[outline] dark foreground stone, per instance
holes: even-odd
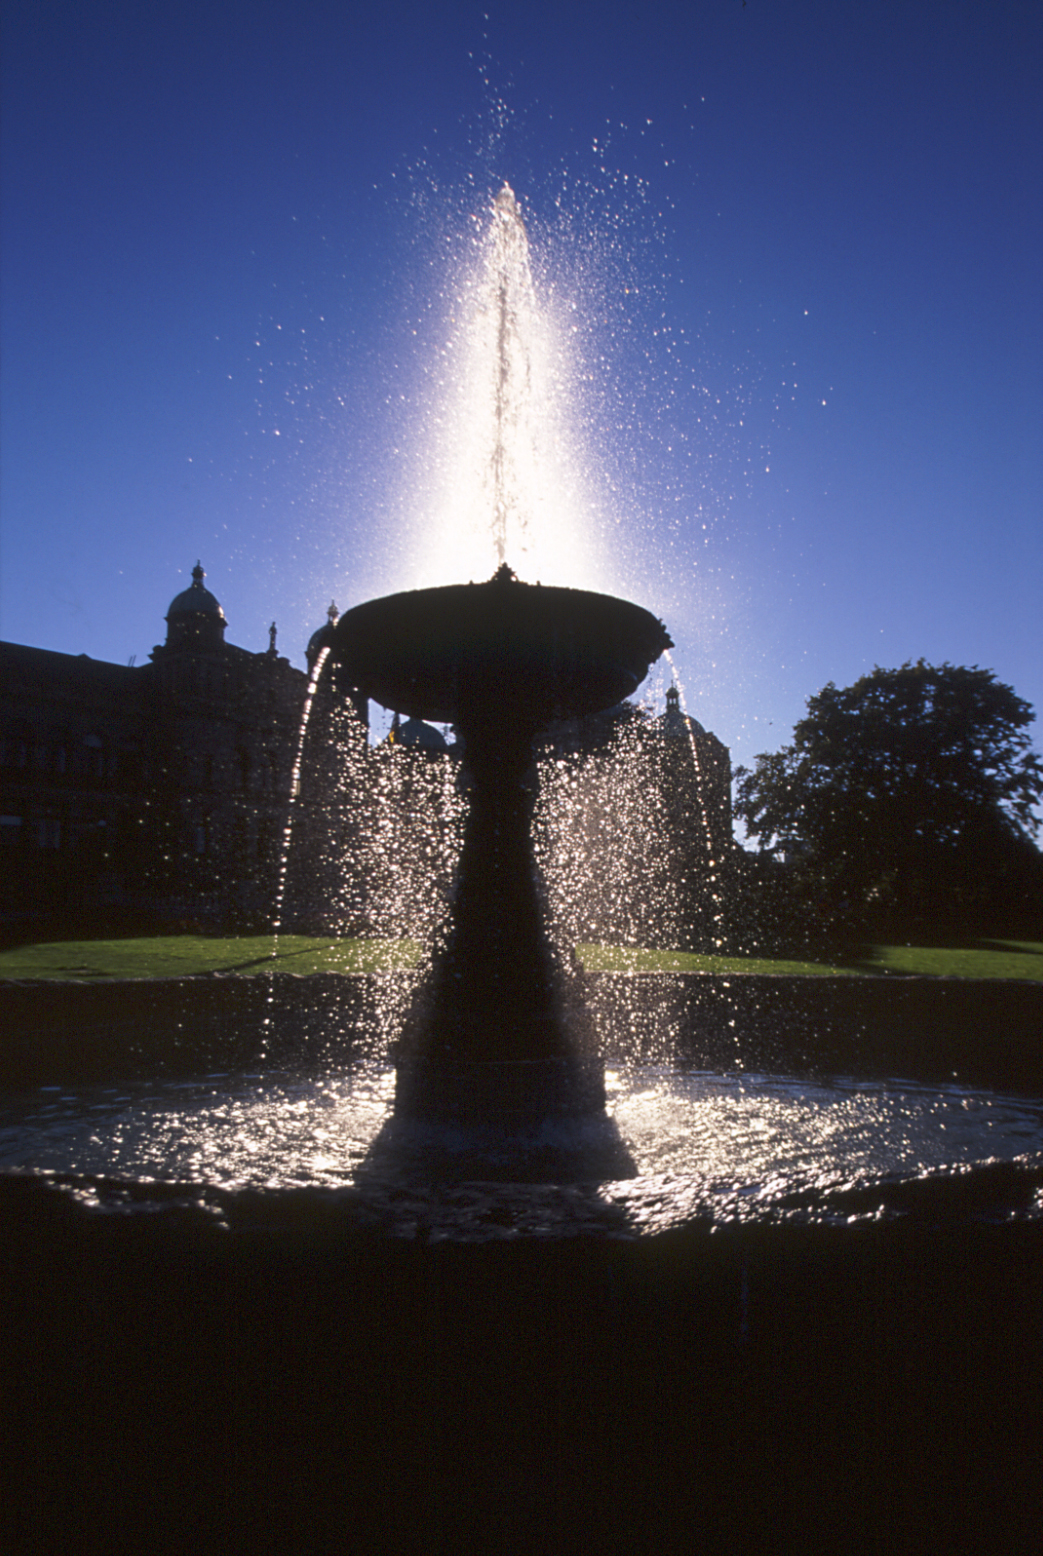
[[[1043,1236],[1037,1168],[997,1164],[996,1169],[894,1186],[879,1217],[858,1194],[769,1219],[707,1214],[696,1201],[681,1225],[634,1237],[625,1216],[600,1210],[596,1189],[545,1215],[555,1186],[534,1185],[526,1214],[459,1186],[456,1231],[442,1240],[418,1193],[250,1196],[0,1175],[0,1362],[8,1491],[0,1501],[4,1550],[88,1553],[548,1553],[957,1553],[1010,1556],[1038,1549],[1043,1513]],[[934,980],[612,979],[590,980],[594,1017],[619,1048],[645,1058],[683,1054],[706,1068],[823,1069],[949,1079],[1028,1092],[1043,1089],[1041,985],[956,984]],[[3,1080],[17,1086],[348,1054],[383,1041],[375,979],[195,979],[174,985],[34,986],[0,994]]]
[[[991,1220],[947,1191],[878,1222],[722,1226],[699,1220],[663,1235],[630,1240],[607,1234],[472,1241],[393,1237],[287,1197],[272,1216],[242,1195],[230,1222],[158,1194],[149,1212],[101,1212],[37,1179],[0,1178],[4,1254],[2,1331],[9,1549],[60,1552],[485,1552],[923,1552],[1021,1553],[1036,1549],[1042,1514],[1043,1240],[1038,1219]]]

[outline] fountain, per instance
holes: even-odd
[[[373,989],[323,979],[176,988],[166,1001],[143,989],[73,991],[60,1035],[45,990],[10,991],[6,1064],[25,1095],[8,1109],[0,1192],[6,1212],[4,1363],[31,1490],[17,1538],[38,1548],[159,1550],[213,1543],[227,1550],[549,1549],[554,1551],[796,1549],[1024,1549],[1038,1487],[1043,1129],[1038,990],[858,988],[859,980],[603,979],[596,1032],[585,997],[548,939],[530,839],[532,738],[549,719],[603,710],[633,692],[670,640],[653,614],[602,594],[519,582],[505,564],[515,513],[507,421],[516,386],[505,371],[497,382],[492,486],[498,570],[490,581],[399,593],[349,610],[330,634],[330,654],[349,686],[403,714],[456,724],[469,776],[468,817],[450,922],[398,1042],[393,1107],[386,1064],[265,1072],[250,1030],[340,1025],[345,1047]],[[608,1118],[604,1066],[644,1024],[676,1030],[676,1059],[642,1070]],[[169,1076],[161,1087],[133,1075],[134,1025],[155,1039]],[[76,1052],[93,1044],[101,1057],[82,1095],[66,1079]],[[501,192],[494,217],[517,244],[517,206]],[[499,341],[511,334],[508,290],[499,286]],[[350,1151],[336,1124],[351,1115]]]
[[[503,562],[490,582],[412,592],[364,604],[340,619],[330,652],[353,686],[386,706],[414,718],[454,723],[464,746],[470,782],[468,816],[449,931],[397,1063],[396,1116],[413,1120],[509,1128],[560,1118],[605,1119],[602,1062],[582,1045],[545,924],[530,834],[531,793],[526,786],[534,736],[551,720],[601,711],[633,693],[671,639],[653,615],[630,603],[590,592],[524,585]]]

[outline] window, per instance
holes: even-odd
[[[83,737],[83,745],[85,749],[84,771],[87,776],[94,777],[100,777],[104,775],[104,763],[103,742],[97,734],[88,734]]]
[[[0,744],[0,761],[2,765],[17,768],[25,768],[29,762],[29,754],[34,741],[32,727],[25,721],[14,721],[4,732],[4,737]]]
[[[53,817],[43,817],[38,822],[38,846],[42,849],[58,849],[61,844],[61,823],[59,818]]]

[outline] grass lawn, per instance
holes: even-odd
[[[418,943],[407,941],[314,938],[297,935],[217,938],[186,934],[132,939],[49,942],[0,951],[0,979],[61,979],[94,980],[167,977],[222,972],[261,974],[273,971],[365,973],[411,969],[422,954]],[[575,948],[585,970],[633,973],[690,972],[725,974],[785,974],[803,976],[925,975],[954,977],[1043,980],[1043,942],[979,940],[956,946],[865,945],[852,956],[833,961],[797,961],[735,956],[709,956],[690,953],[585,944]]]
[[[216,938],[184,934],[133,939],[57,942],[28,945],[0,952],[0,979],[66,979],[93,980],[168,977],[219,972],[262,973],[281,971],[303,974],[324,971],[352,973],[405,970],[413,967],[421,954],[418,943],[406,941],[344,939],[340,941],[296,935]]]
[[[849,968],[811,962],[778,960],[735,956],[712,956],[693,953],[586,944],[576,946],[576,955],[586,971],[635,973],[670,972],[785,974],[811,976],[854,974]]]
[[[948,946],[873,945],[865,948],[867,953],[864,959],[845,964],[857,971],[907,974],[911,973],[951,977],[1043,980],[1043,942],[982,939],[962,945]]]
[[[951,977],[1043,980],[1043,943],[1023,941],[979,940],[960,946],[898,946],[878,944],[861,947],[857,956],[830,962],[777,960],[736,956],[714,956],[595,945],[578,945],[577,956],[588,971],[783,974],[810,976],[913,974]]]

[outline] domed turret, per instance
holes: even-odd
[[[309,640],[306,650],[306,658],[309,674],[313,672],[315,664],[321,652],[330,647],[333,641],[333,632],[339,619],[339,613],[334,601],[331,601],[327,614],[327,623],[315,631]]]
[[[449,747],[442,733],[428,723],[415,718],[408,718],[400,723],[396,713],[391,732],[388,737],[388,743],[397,747],[419,751],[428,754],[444,755],[448,753]]]
[[[168,627],[166,648],[189,647],[196,649],[212,649],[222,647],[227,623],[222,607],[214,595],[204,587],[205,572],[198,560],[192,571],[193,582],[191,587],[178,594],[170,604],[166,617]]]
[[[348,680],[338,663],[327,661],[322,676],[322,684],[327,688],[332,688],[350,703],[364,728],[368,730],[368,701]],[[306,660],[309,678],[313,676],[321,654],[332,647],[339,614],[335,601],[331,601],[327,614],[327,623],[313,633],[306,647]]]
[[[666,710],[660,720],[660,727],[665,735],[676,737],[690,734],[697,737],[705,737],[706,731],[699,722],[681,711],[679,692],[675,685],[671,685],[666,692]]]

